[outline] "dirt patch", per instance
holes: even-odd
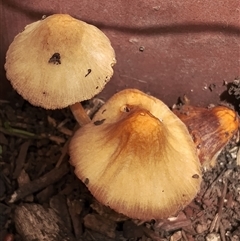
[[[47,237],[45,240],[79,240],[90,241],[94,240],[149,241],[207,240],[240,241],[240,168],[237,164],[239,152],[239,140],[236,136],[221,153],[215,168],[205,171],[202,184],[201,190],[193,202],[189,205],[175,217],[167,219],[143,223],[138,220],[132,220],[115,212],[99,203],[94,199],[85,186],[74,174],[73,169],[68,162],[67,147],[68,141],[71,136],[76,125],[71,113],[68,109],[52,111],[48,111],[32,106],[18,97],[11,102],[0,101],[0,163],[1,167],[0,178],[0,238],[5,241],[42,240]],[[85,103],[85,107],[91,116],[102,103],[96,99]]]

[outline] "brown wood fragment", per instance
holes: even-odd
[[[24,169],[22,169],[20,173],[20,174],[17,179],[19,187],[21,187],[30,182],[31,181],[28,174],[26,173]],[[25,197],[25,201],[29,202],[33,202],[34,198],[32,194],[29,195]]]
[[[72,222],[75,235],[76,238],[78,239],[82,236],[83,232],[82,224],[83,222],[81,215],[82,211],[84,207],[84,202],[80,200],[72,200],[72,201],[68,199],[67,202],[69,212]]]
[[[61,150],[61,155],[56,165],[56,168],[60,168],[59,167],[62,163],[64,159],[65,158],[66,158],[68,152],[68,148],[70,141],[70,137],[65,143]]]
[[[219,231],[219,227],[221,220],[223,211],[224,201],[226,196],[228,184],[228,180],[225,178],[223,178],[223,186],[224,184],[221,197],[219,202],[218,209],[218,218],[216,222],[215,229],[216,233],[217,232]]]
[[[29,140],[25,142],[21,145],[20,149],[19,154],[16,160],[16,166],[14,171],[13,176],[14,179],[18,178],[19,174],[20,176],[21,171],[23,168],[25,161],[29,145],[30,145],[30,140]]]
[[[142,227],[137,225],[133,222],[129,220],[128,220],[124,222],[123,227],[123,236],[128,239],[136,239],[144,235],[144,233]]]
[[[97,212],[97,213],[106,218],[116,222],[120,222],[125,221],[129,219],[128,217],[122,214],[116,212],[112,209],[109,207],[102,204],[95,199],[94,199],[90,207]]]
[[[167,239],[163,238],[160,237],[159,234],[148,228],[144,226],[142,226],[142,228],[146,236],[150,238],[151,240],[158,241],[167,241]]]
[[[48,123],[52,126],[55,127],[57,126],[57,121],[55,119],[48,115],[47,118]]]
[[[114,239],[116,235],[115,230],[117,225],[116,224],[116,223],[97,214],[87,214],[84,218],[84,226],[99,233],[103,234],[110,238],[112,238]]]
[[[186,215],[182,212],[180,212],[177,217],[175,217],[167,219],[160,220],[155,224],[154,229],[159,230],[163,230],[167,232],[172,232],[178,230],[178,229],[186,227],[191,226],[192,223],[190,219],[186,217]]]
[[[182,239],[182,235],[181,231],[178,231],[174,233],[173,234],[170,238],[170,241],[178,241]]]
[[[49,198],[53,196],[54,192],[54,187],[53,185],[49,185],[37,194],[36,197],[38,201],[38,203],[42,204],[42,203],[46,202]]]
[[[71,233],[66,227],[64,223],[51,208],[44,209],[41,205],[35,204],[24,204],[18,206],[15,210],[14,215],[14,219],[17,231],[21,236],[23,240],[28,241],[38,240],[39,241],[76,241],[76,240]]]
[[[70,217],[67,204],[66,197],[62,195],[58,194],[54,196],[50,199],[49,205],[50,203],[51,210],[52,208],[55,212],[61,219],[64,223],[68,230],[72,230],[71,218]]]
[[[64,134],[68,136],[72,136],[73,135],[73,131],[65,127],[61,127],[57,129],[59,130],[59,131]]]
[[[226,231],[224,227],[220,221],[219,225],[219,229],[221,238],[221,241],[226,241],[225,235],[226,233]]]
[[[186,233],[183,229],[181,232],[182,232],[183,241],[194,241],[194,239],[193,235],[189,234],[191,233]]]
[[[0,132],[0,144],[7,145],[8,145],[8,141],[6,137],[4,136],[5,135]]]
[[[66,165],[62,165],[61,167],[52,169],[52,170],[39,178],[28,183],[24,185],[14,192],[11,197],[9,203],[12,203],[17,201],[27,196],[28,195],[41,190],[46,187],[56,182],[62,178],[62,177],[68,173],[69,169],[70,168]]]
[[[55,142],[59,145],[66,142],[67,141],[63,138],[59,136],[51,135],[50,134],[49,139],[54,142]]]
[[[209,183],[209,187],[208,188],[204,193],[202,197],[203,201],[204,199],[208,199],[215,185],[217,185],[218,182],[222,177],[226,171],[225,167],[224,170],[220,171],[222,172],[217,176],[218,177],[214,179],[212,183]]]
[[[66,156],[67,156],[68,152],[68,149],[71,138],[69,136],[68,140],[67,140],[62,148],[61,153],[61,155],[56,165],[56,168],[58,168],[61,164]],[[78,126],[80,125],[76,124],[73,129],[73,133],[80,127]]]

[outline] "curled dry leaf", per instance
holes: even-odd
[[[174,112],[186,125],[194,141],[198,151],[198,155],[201,162],[203,166],[208,167],[214,166],[216,162],[218,156],[222,150],[231,139],[238,130],[239,122],[239,118],[236,112],[229,108],[224,106],[220,106],[209,108],[196,107],[188,105],[184,105],[180,110],[175,109]]]

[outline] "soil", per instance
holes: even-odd
[[[240,168],[239,137],[235,136],[219,156],[217,164],[214,168],[204,171],[203,181],[200,192],[190,204],[175,217],[164,220],[145,222],[130,219],[113,211],[107,207],[103,206],[95,200],[81,181],[76,178],[73,168],[68,164],[67,145],[76,124],[69,109],[51,111],[32,106],[17,95],[11,102],[4,101],[0,102],[0,219],[0,240],[7,241],[53,240],[92,241],[152,241],[178,241],[195,240],[200,241],[205,240],[240,241]],[[84,104],[90,116],[98,109],[102,102],[96,98]]]

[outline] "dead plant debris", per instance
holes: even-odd
[[[240,241],[240,166],[236,165],[239,160],[239,141],[237,137],[223,150],[218,159],[217,166],[210,170],[205,171],[201,188],[196,198],[183,210],[176,217],[144,223],[138,220],[132,220],[125,216],[117,213],[107,207],[103,206],[95,200],[81,181],[77,179],[73,172],[73,168],[69,165],[66,144],[74,131],[75,122],[69,109],[51,111],[47,111],[40,108],[34,107],[18,98],[11,102],[0,102],[0,231],[0,240],[7,241],[42,240],[57,241],[61,240],[80,241],[180,241],[200,241],[207,240]],[[92,116],[103,102],[96,99],[84,103],[88,113]]]

